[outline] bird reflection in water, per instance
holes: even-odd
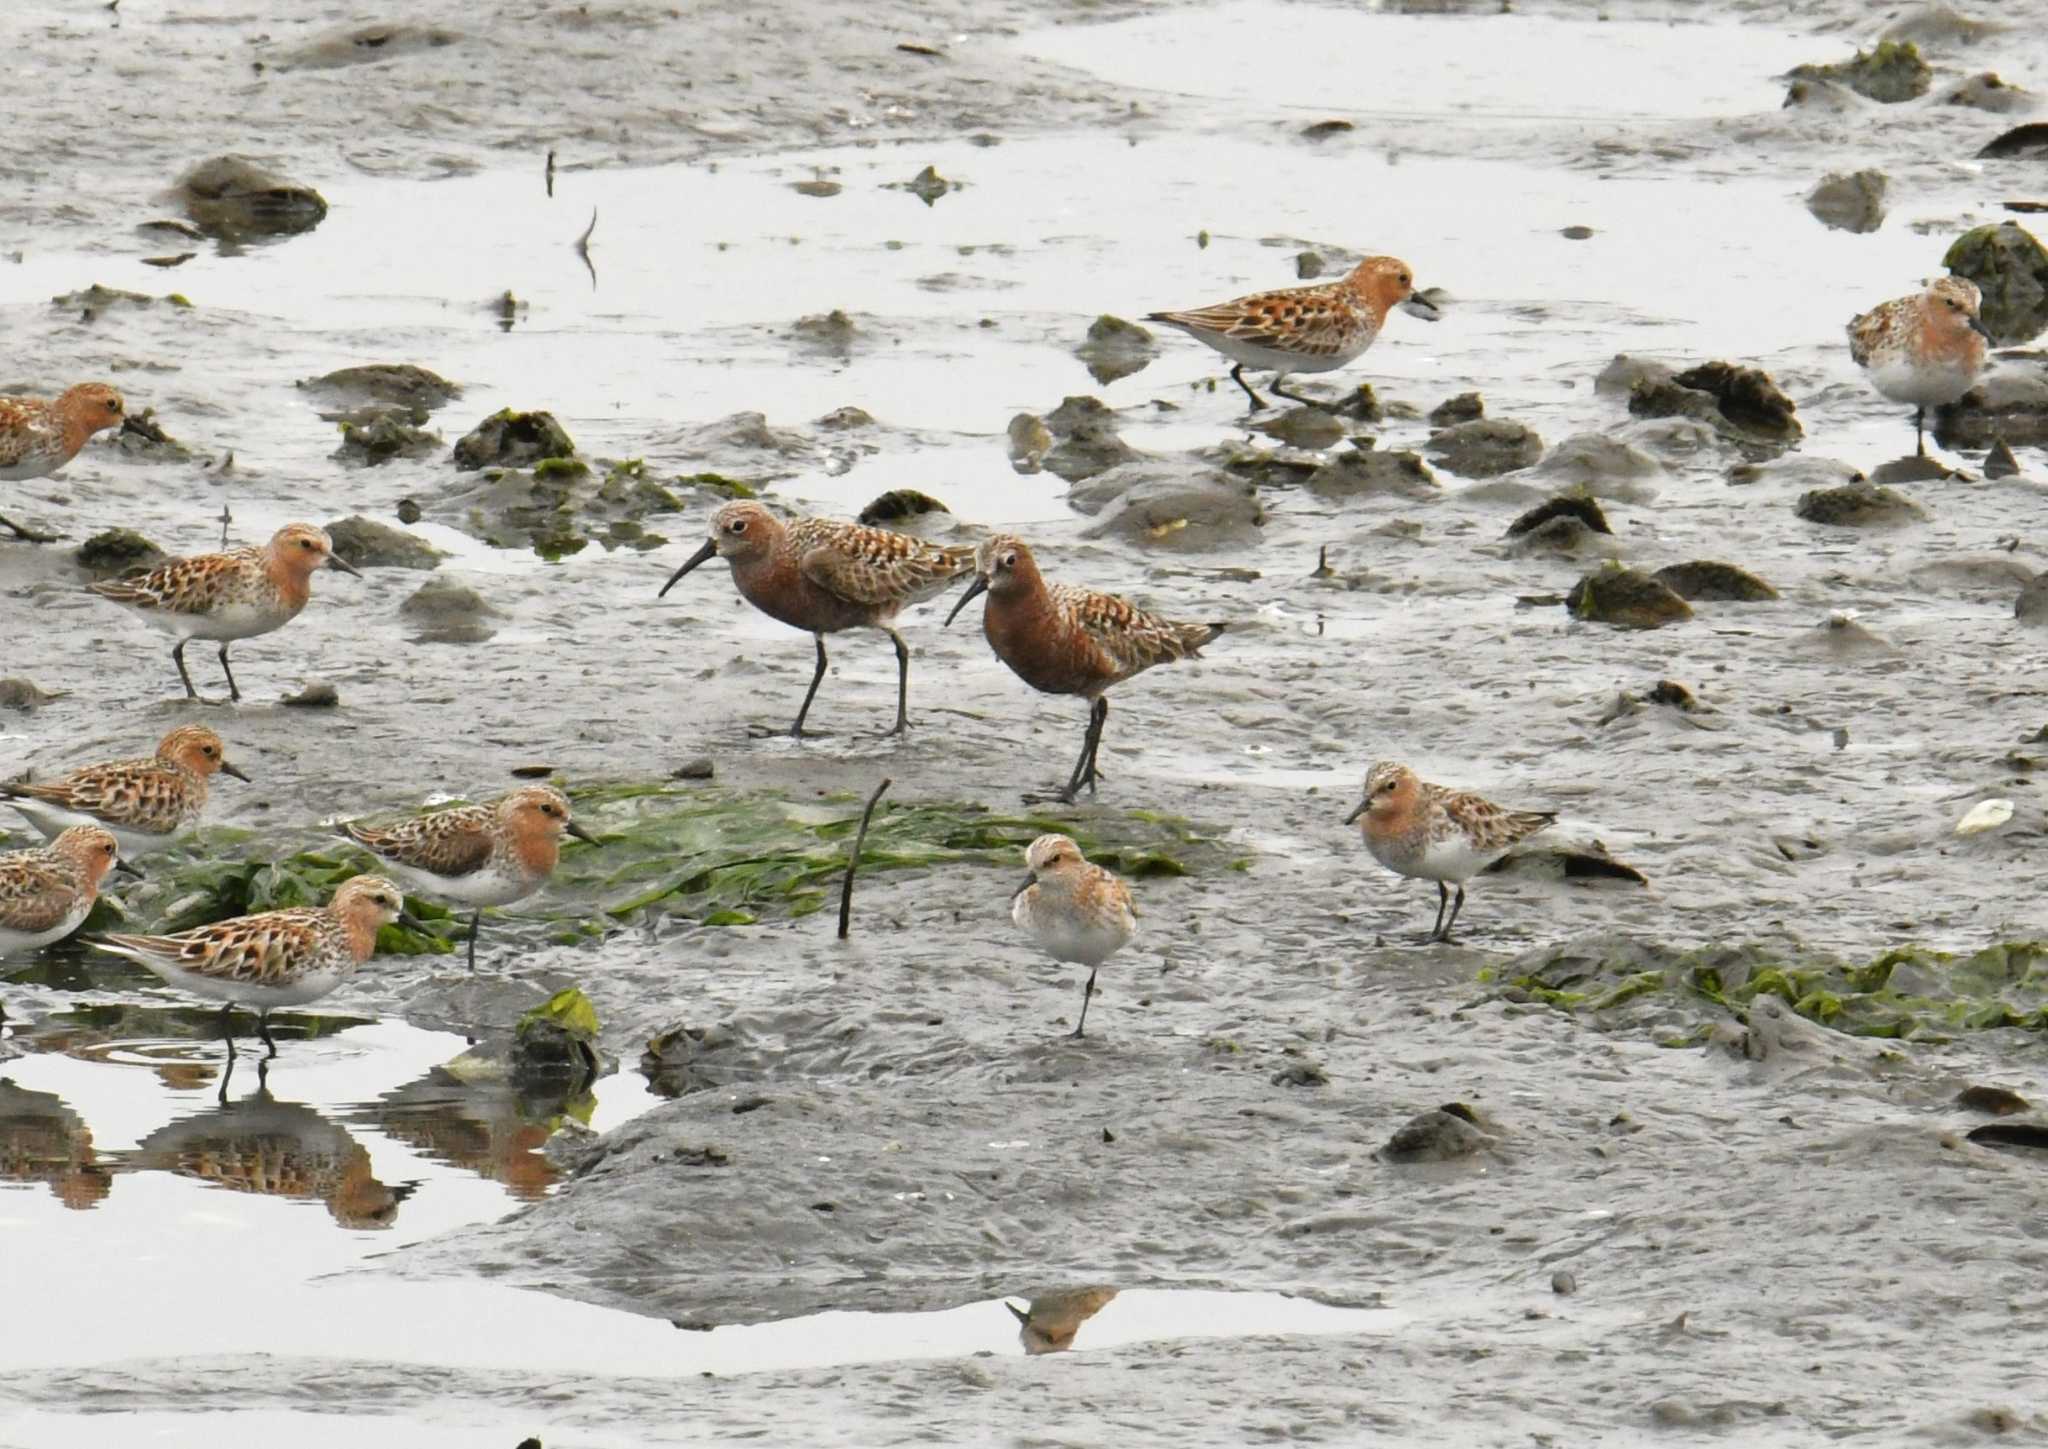
[[[54,1094],[24,1089],[9,1081],[0,1080],[0,1183],[45,1183],[65,1206],[76,1210],[90,1209],[105,1199],[111,1188],[111,1171],[97,1161],[90,1128],[68,1104]]]
[[[501,1184],[516,1200],[533,1201],[543,1198],[560,1174],[541,1150],[565,1117],[587,1122],[596,1104],[582,1077],[539,1077],[513,1072],[470,1080],[439,1066],[416,1081],[382,1094],[377,1101],[351,1112],[351,1120],[375,1126],[381,1133],[423,1154]]]
[[[1070,1350],[1078,1330],[1117,1295],[1118,1289],[1097,1286],[1052,1292],[1032,1298],[1027,1308],[1021,1309],[1007,1299],[1003,1303],[1020,1323],[1019,1338],[1026,1353],[1033,1355]]]
[[[231,1060],[214,1108],[177,1120],[155,1131],[124,1157],[129,1169],[164,1171],[227,1190],[324,1204],[337,1226],[353,1230],[374,1230],[392,1227],[399,1207],[417,1184],[386,1185],[373,1175],[368,1152],[343,1128],[304,1104],[277,1101],[267,1088],[267,1063],[258,1063],[256,1092],[229,1101],[226,1090],[236,1068]]]

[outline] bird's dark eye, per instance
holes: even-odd
[[[746,521],[742,519],[731,521],[728,527],[728,531],[735,535],[742,535],[746,530]]]
[[[1013,552],[1003,554],[998,561],[998,566],[1005,569],[1013,568],[1017,561],[1017,555]]]
[[[1408,273],[1403,272],[1398,275],[1397,279],[1402,286],[1412,285],[1412,279]]]

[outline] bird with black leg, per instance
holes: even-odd
[[[1036,838],[1026,850],[1027,877],[1012,896],[1012,917],[1053,959],[1091,967],[1073,1037],[1081,1037],[1100,966],[1132,939],[1138,929],[1128,885],[1111,871],[1087,861],[1074,841],[1064,834],[1047,834]]]
[[[977,576],[947,618],[948,625],[971,600],[986,593],[984,633],[997,656],[1023,681],[1040,692],[1085,697],[1092,705],[1081,753],[1065,786],[1053,798],[1071,804],[1084,786],[1094,795],[1098,776],[1096,757],[1108,711],[1107,689],[1157,665],[1199,657],[1198,650],[1224,632],[1225,624],[1178,622],[1141,610],[1119,596],[1044,581],[1029,547],[1015,535],[997,534],[982,542],[976,552]]]
[[[1425,943],[1447,943],[1464,902],[1466,882],[1504,857],[1514,846],[1556,821],[1556,813],[1508,810],[1470,792],[1454,790],[1423,781],[1409,767],[1392,761],[1373,764],[1365,779],[1363,800],[1345,819],[1346,825],[1360,820],[1365,845],[1377,861],[1400,876],[1437,882],[1440,897],[1437,918]]]
[[[783,623],[813,633],[816,650],[816,670],[789,734],[798,740],[828,664],[824,635],[857,628],[875,629],[889,635],[900,669],[896,720],[888,736],[908,730],[907,695],[910,649],[892,623],[903,607],[933,598],[974,568],[973,550],[933,545],[913,537],[863,525],[812,517],[783,521],[757,502],[741,501],[726,504],[713,516],[707,542],[671,575],[657,596],[663,596],[690,572],[715,556],[726,559],[740,594],[757,609]]]

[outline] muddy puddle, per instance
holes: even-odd
[[[2032,868],[2047,687],[2014,598],[2043,564],[2041,447],[1992,478],[1981,449],[1938,449],[1959,476],[1897,475],[1913,431],[1848,361],[1841,324],[1937,270],[1952,238],[2043,192],[2037,163],[1974,158],[2013,116],[1942,101],[1969,75],[2048,92],[2048,10],[2028,0],[1985,34],[1924,20],[1925,100],[1783,103],[1793,65],[1845,61],[1890,23],[1853,4],[1210,5],[869,6],[828,30],[805,8],[417,6],[386,28],[336,6],[126,4],[96,21],[34,3],[0,14],[0,55],[35,156],[0,207],[0,390],[111,376],[190,456],[94,445],[58,479],[0,485],[0,511],[68,534],[47,548],[0,542],[0,669],[55,696],[0,718],[6,775],[144,751],[175,722],[203,718],[253,778],[217,783],[205,830],[122,900],[132,928],[347,869],[329,823],[487,794],[547,771],[606,845],[572,848],[551,891],[486,921],[476,976],[432,941],[408,941],[223,1079],[215,1017],[73,946],[9,966],[0,990],[0,1228],[18,1304],[0,1330],[0,1444],[398,1440],[441,1444],[1181,1442],[1963,1443],[2044,1426],[2022,1389],[2041,1342],[2014,1287],[2038,1258],[2039,1152],[1991,1150],[1971,1086],[2039,1101],[2048,987]],[[1068,769],[1086,710],[1024,690],[947,600],[910,612],[912,734],[886,742],[895,660],[880,636],[837,635],[805,745],[748,735],[792,715],[813,663],[806,640],[743,606],[715,567],[655,597],[732,492],[842,516],[899,487],[940,498],[933,537],[1024,532],[1049,573],[1232,627],[1203,657],[1117,689],[1097,800],[1049,812],[1018,796]],[[236,646],[241,709],[186,705],[158,636],[84,597],[70,548],[118,523],[177,553],[210,547],[361,513],[439,549],[435,567],[325,576],[290,629]],[[1372,384],[1380,415],[1251,414],[1211,353],[1172,333],[1091,374],[1089,325],[1338,271],[1365,249],[1402,255],[1444,299],[1438,323],[1397,314],[1365,359],[1309,391]],[[1421,949],[1434,893],[1377,871],[1340,823],[1378,757],[1562,817],[1560,835],[1649,878],[1593,881],[1554,857],[1473,884],[1458,948]],[[1070,1041],[1081,978],[1032,954],[1004,913],[1023,841],[1062,827],[1135,879],[1143,927]],[[179,170],[228,150],[253,152],[325,197],[321,224],[280,242],[225,245],[157,230]],[[1637,415],[1616,357],[1761,367],[1797,409],[1789,447],[1691,415]],[[1609,557],[1640,570],[1725,561],[1776,591],[1643,632],[1574,620],[1566,595]],[[374,361],[426,366],[462,390],[411,419],[432,445],[373,467],[338,458],[341,407],[300,381]],[[596,1014],[600,1075],[555,1098],[447,1070],[571,986]],[[479,482],[449,448],[499,409],[552,411],[592,471]],[[1868,168],[1889,178],[1874,231],[1830,230],[1805,205],[1823,175]],[[1864,473],[1905,495],[1888,527],[1807,522],[1799,500]],[[1537,547],[1509,535],[1525,511],[1578,487],[1612,530]],[[1428,414],[1464,392],[1507,431],[1500,458],[1448,452]],[[835,865],[881,778],[893,780],[842,942]],[[473,588],[492,613],[436,635],[400,608],[429,578]],[[1989,831],[1954,830],[1985,799],[2015,807]],[[335,710],[279,703],[312,681],[337,689]]]

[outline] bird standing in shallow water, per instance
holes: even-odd
[[[535,785],[515,790],[493,802],[443,809],[386,827],[366,827],[347,821],[337,828],[419,893],[475,907],[468,935],[468,965],[474,971],[476,943],[482,907],[506,905],[534,894],[547,882],[558,864],[561,838],[565,833],[596,846],[598,839],[572,820],[568,799],[551,786]]]
[[[823,636],[851,628],[876,628],[890,636],[899,664],[898,711],[890,736],[906,732],[909,647],[891,623],[902,607],[932,598],[975,567],[972,549],[943,547],[878,528],[819,518],[800,518],[785,524],[757,502],[743,501],[725,504],[713,517],[709,540],[667,580],[657,597],[663,596],[683,577],[715,555],[728,560],[736,587],[749,603],[780,622],[814,633],[817,669],[789,735],[801,739],[805,720],[828,665]]]
[[[311,573],[329,566],[360,577],[359,570],[333,554],[331,538],[318,526],[295,522],[280,529],[265,546],[177,559],[141,576],[102,581],[87,586],[95,593],[131,611],[154,626],[179,636],[171,653],[189,698],[205,703],[191,682],[182,650],[194,637],[219,642],[219,659],[230,688],[230,701],[242,698],[228,663],[229,642],[274,631],[295,618],[309,601]]]
[[[1243,377],[1245,366],[1275,371],[1272,391],[1278,396],[1315,407],[1316,401],[1284,390],[1281,384],[1290,374],[1339,370],[1364,353],[1374,343],[1391,309],[1402,304],[1431,321],[1439,315],[1433,304],[1417,296],[1411,269],[1395,257],[1365,257],[1348,275],[1336,282],[1262,292],[1195,309],[1150,313],[1146,319],[1174,326],[1233,360],[1230,377],[1245,391],[1255,409],[1268,406]]]
[[[341,884],[326,907],[296,907],[239,917],[171,935],[153,936],[110,933],[89,943],[102,952],[134,960],[177,989],[222,1002],[222,1031],[231,1059],[235,1054],[229,1016],[237,1003],[258,1011],[258,1033],[273,1058],[278,1050],[267,1029],[267,1016],[274,1008],[307,1004],[334,991],[374,955],[378,929],[395,921],[424,933],[424,926],[403,911],[403,896],[391,881],[372,875],[358,875]]]
[[[1055,960],[1089,965],[1091,973],[1084,987],[1083,1005],[1072,1037],[1081,1038],[1100,964],[1130,941],[1137,929],[1129,888],[1115,873],[1086,861],[1075,842],[1063,834],[1045,834],[1034,840],[1025,853],[1029,875],[1012,897],[1012,918]]]
[[[1511,847],[1555,821],[1555,812],[1511,812],[1471,792],[1456,791],[1422,781],[1405,765],[1383,761],[1372,766],[1365,779],[1363,802],[1344,819],[1347,825],[1363,816],[1362,832],[1366,846],[1380,863],[1401,876],[1435,881],[1439,887],[1439,911],[1427,942],[1448,942],[1465,897],[1464,883],[1505,855]],[[1457,886],[1454,901],[1447,882]]]
[[[65,829],[48,847],[0,853],[0,960],[16,952],[26,952],[69,936],[90,914],[105,876],[112,869],[129,870],[119,859],[119,845],[112,833],[91,824]]]
[[[995,653],[1020,679],[1041,692],[1080,696],[1091,700],[1091,714],[1080,757],[1058,800],[1071,804],[1084,784],[1093,795],[1097,779],[1096,756],[1108,710],[1107,689],[1158,664],[1192,658],[1226,628],[1222,623],[1182,623],[1141,611],[1120,597],[1066,585],[1047,585],[1028,547],[1013,535],[997,534],[982,542],[976,552],[977,576],[948,617],[948,625],[975,596],[987,593],[983,630]]]
[[[209,777],[220,771],[247,782],[248,776],[226,759],[222,739],[205,726],[184,725],[165,734],[152,758],[130,759],[82,767],[52,781],[40,783],[0,783],[0,799],[51,839],[73,825],[95,824],[110,830],[118,840],[123,859],[132,860],[167,846],[179,832],[196,823],[207,801]]]
[[[96,382],[74,385],[53,401],[24,397],[0,397],[0,480],[16,481],[49,476],[65,467],[98,431],[127,424],[125,405],[120,393],[109,384]],[[51,542],[57,535],[35,532],[0,516],[0,523],[26,542]]]
[[[1972,387],[1985,362],[1990,334],[1980,320],[1981,294],[1974,282],[1950,275],[1936,280],[1919,294],[1890,300],[1855,318],[1847,327],[1852,359],[1868,372],[1871,383],[1884,398],[1915,406],[1916,456],[1925,457],[1925,409],[1957,401]]]

